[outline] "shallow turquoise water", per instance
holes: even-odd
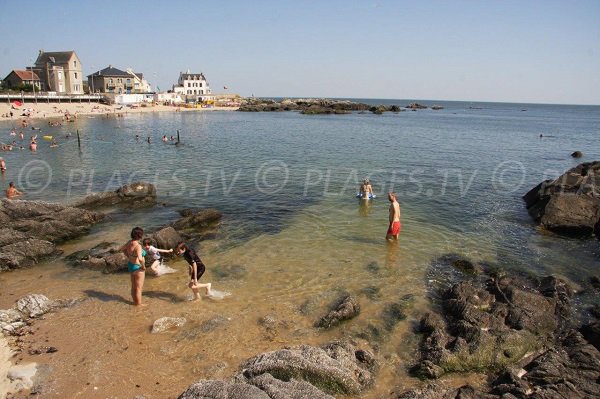
[[[331,234],[347,238],[349,248],[353,242],[378,243],[385,228],[386,207],[385,192],[395,189],[402,205],[405,232],[433,225],[423,242],[409,243],[416,246],[441,245],[466,254],[484,250],[501,264],[543,272],[554,271],[580,278],[599,264],[598,244],[594,240],[582,241],[539,235],[523,206],[521,196],[541,180],[555,177],[579,162],[600,159],[600,146],[593,145],[600,132],[600,107],[445,102],[443,111],[426,110],[378,116],[369,113],[334,116],[306,116],[295,113],[249,113],[227,112],[138,114],[117,118],[81,118],[75,123],[56,128],[42,126],[43,133],[58,136],[60,147],[52,150],[43,141],[36,155],[24,150],[3,154],[9,166],[4,184],[13,179],[32,198],[67,201],[91,191],[109,190],[129,181],[144,180],[157,183],[160,199],[168,205],[136,216],[151,229],[175,218],[175,210],[184,207],[217,207],[227,215],[221,237],[222,248],[231,248],[261,234],[275,234],[288,227],[294,217],[306,213],[302,222],[332,229]],[[359,179],[369,175],[379,196],[369,209],[361,208],[353,196]],[[183,146],[165,145],[160,140],[161,134],[174,135],[180,129]],[[584,160],[572,160],[569,155],[574,150],[584,151]],[[74,135],[78,129],[82,135],[82,149],[79,153]],[[404,106],[408,101],[386,101]],[[69,140],[61,138],[68,132],[74,134]],[[153,139],[150,145],[145,140],[148,135]]]

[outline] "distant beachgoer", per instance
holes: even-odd
[[[10,136],[16,136],[16,132],[14,129],[12,131],[11,129]]]
[[[153,262],[150,268],[156,276],[159,276],[159,267],[161,263],[161,257],[160,253],[172,253],[173,249],[166,250],[157,248],[151,245],[152,241],[147,238],[143,240],[143,246],[145,250],[148,254],[152,256]]]
[[[24,133],[21,131],[19,134],[19,136],[20,140],[24,140]]]
[[[0,172],[2,172],[2,173],[6,171],[7,170],[5,161],[4,159],[0,157]]]
[[[37,144],[35,140],[32,140],[29,147],[32,152],[36,152],[37,148]]]
[[[364,199],[368,199],[372,197],[373,195],[373,191],[372,186],[368,178],[364,178],[363,182],[359,187],[359,197]]]
[[[142,290],[145,278],[145,258],[146,253],[139,241],[143,238],[144,233],[142,228],[136,227],[131,230],[131,240],[126,243],[120,250],[125,254],[128,260],[128,270],[130,274],[131,284],[131,295],[133,300],[133,304],[137,306],[142,305]]]
[[[10,199],[23,195],[23,193],[17,190],[13,181],[9,183],[9,187],[6,191],[6,196],[9,200]]]
[[[170,136],[170,141],[175,141],[175,139],[173,135]]]
[[[138,141],[140,137],[137,133],[135,136],[136,141]]]
[[[59,146],[58,145],[56,141],[56,140],[53,139],[51,143],[50,148],[54,148]]]
[[[387,240],[391,240],[393,237],[396,241],[398,238],[401,230],[400,213],[400,205],[397,201],[396,194],[397,193],[391,192],[388,195],[388,199],[391,203],[389,207],[389,226],[386,237]]]
[[[151,143],[151,139],[149,135],[147,138],[147,142],[150,144]]]
[[[177,255],[182,255],[189,264],[189,269],[190,281],[188,286],[192,291],[194,295],[194,299],[200,299],[199,288],[206,288],[207,295],[210,295],[211,291],[211,283],[199,284],[198,281],[205,271],[205,266],[202,261],[193,249],[189,248],[185,243],[181,242],[177,245],[176,252]]]
[[[168,140],[166,135],[163,135],[162,140],[163,142],[167,142]]]

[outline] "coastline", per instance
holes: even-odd
[[[37,104],[33,103],[26,103],[17,109],[12,109],[12,104],[4,103],[0,103],[0,122],[8,122],[19,123],[23,120],[32,120],[61,119],[67,114],[74,116],[88,116],[98,115],[105,116],[109,115],[166,112],[193,112],[216,111],[236,111],[238,107],[186,108],[182,107],[163,105],[149,105],[145,107],[138,106],[134,108],[118,105],[110,105],[95,103],[40,103]],[[30,116],[23,116],[27,108],[33,110]],[[13,118],[4,116],[10,113],[11,109],[13,113]]]

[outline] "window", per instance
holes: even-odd
[[[110,85],[111,84],[113,84],[113,80],[111,77],[109,80]]]
[[[77,66],[77,62],[75,59],[73,63],[74,64],[74,68],[78,67]]]
[[[130,84],[131,83],[131,79],[129,77],[126,81],[126,83]]]
[[[58,74],[58,79],[61,80],[62,80],[62,71],[59,71]]]
[[[189,81],[188,83],[188,87],[191,87],[191,83]]]
[[[78,75],[77,77],[77,72],[74,73],[74,78],[77,79]]]
[[[200,87],[203,87],[203,83],[201,81],[200,83]]]
[[[122,79],[120,77],[117,81],[117,83],[122,83]]]

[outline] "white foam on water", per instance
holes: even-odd
[[[175,273],[177,270],[170,267],[161,262],[158,267],[157,269],[156,276],[159,276],[167,274]]]
[[[214,300],[220,300],[225,299],[223,298],[233,295],[229,292],[222,291],[216,290],[211,288],[210,294],[207,297]]]

